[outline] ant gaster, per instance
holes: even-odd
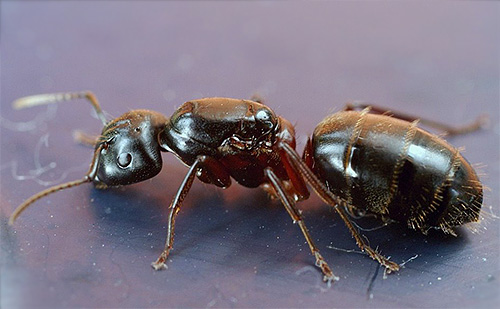
[[[19,108],[59,101],[85,98],[89,100],[104,125],[101,135],[91,143],[96,146],[89,170],[83,179],[54,186],[31,197],[16,209],[9,220],[10,225],[33,202],[51,193],[91,181],[98,188],[132,184],[156,176],[163,166],[160,152],[165,151],[175,154],[189,169],[170,205],[165,248],[152,266],[157,270],[163,269],[173,244],[175,218],[196,176],[203,182],[226,188],[231,186],[231,177],[241,185],[252,188],[260,186],[279,198],[294,222],[298,224],[327,283],[337,279],[313,242],[295,202],[309,198],[308,183],[322,200],[334,208],[346,224],[360,249],[384,266],[388,273],[399,270],[399,266],[371,248],[350,221],[349,215],[361,210],[379,216],[385,220],[407,221],[410,228],[419,228],[424,232],[432,226],[451,233],[454,226],[477,220],[482,200],[482,187],[474,171],[461,155],[444,141],[416,127],[416,121],[410,122],[370,113],[370,108],[364,108],[362,112],[349,111],[360,106],[349,106],[343,111],[326,118],[317,127],[304,152],[305,163],[295,151],[295,131],[289,121],[276,115],[270,108],[256,101],[225,98],[207,98],[186,102],[168,118],[156,112],[145,110],[133,110],[107,123],[95,96],[90,92],[30,96],[17,100],[13,106]],[[426,171],[422,164],[437,158],[443,159],[432,170]],[[475,129],[481,124],[477,123],[454,132],[452,128],[443,127],[454,134]],[[421,189],[413,191],[406,188],[421,185]],[[377,147],[373,147],[370,138],[378,140]],[[430,204],[423,204],[419,198],[431,200]],[[381,112],[376,107],[371,112]],[[403,120],[412,118],[401,115]],[[377,123],[385,123],[390,129]],[[378,165],[369,162],[380,161]]]

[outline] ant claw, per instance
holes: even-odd
[[[152,263],[151,264],[151,265],[156,271],[163,270],[168,268],[166,264],[164,263],[164,259],[161,258],[161,256],[158,260]]]
[[[329,275],[326,275],[323,277],[323,281],[326,282],[328,287],[331,287],[332,282],[339,281],[340,279],[337,275],[336,277],[333,273]]]

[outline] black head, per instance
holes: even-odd
[[[86,99],[90,102],[99,118],[104,125],[101,136],[97,139],[94,153],[89,170],[83,178],[79,180],[71,181],[48,188],[30,197],[15,209],[9,220],[9,224],[13,224],[17,217],[32,204],[43,197],[61,190],[74,187],[85,183],[92,182],[98,187],[127,185],[145,180],[155,176],[160,172],[162,165],[158,136],[167,122],[167,118],[158,113],[146,110],[136,110],[128,112],[108,123],[95,96],[92,92],[86,91],[84,92],[44,94],[24,97],[17,100],[12,104],[16,109],[77,99]]]
[[[158,139],[158,134],[168,120],[161,114],[145,110],[135,110],[126,113],[107,124],[104,128],[96,146],[95,160],[96,166],[95,177],[92,181],[98,186],[115,186],[126,185],[142,181],[153,177],[159,173],[162,167],[162,161]]]

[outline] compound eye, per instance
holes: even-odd
[[[130,153],[122,153],[118,156],[117,160],[119,167],[124,168],[128,167],[130,164],[132,160],[132,157]]]
[[[255,117],[258,126],[265,130],[269,130],[273,128],[274,124],[273,123],[273,117],[272,113],[269,110],[263,109],[256,111]]]
[[[263,109],[260,110],[256,112],[255,118],[259,121],[263,122],[267,122],[271,120],[271,116],[269,112],[267,110]]]

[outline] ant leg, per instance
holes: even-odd
[[[265,173],[270,182],[287,211],[291,217],[294,223],[298,223],[313,255],[315,256],[316,260],[316,264],[322,271],[324,275],[323,280],[329,284],[331,284],[331,281],[337,281],[340,279],[334,275],[327,263],[323,258],[319,252],[319,250],[314,243],[304,222],[301,215],[300,211],[296,207],[293,198],[289,196],[286,191],[282,182],[277,175],[273,172],[271,168],[266,168]]]
[[[373,259],[377,261],[386,268],[386,272],[388,273],[399,270],[399,265],[391,261],[370,247],[364,240],[357,229],[354,226],[350,220],[345,210],[342,206],[346,204],[346,202],[334,194],[325,187],[314,174],[300,158],[298,154],[286,143],[281,143],[279,147],[286,152],[288,159],[310,185],[317,194],[326,204],[331,205],[335,209],[350,231],[360,249],[368,254]]]
[[[73,133],[73,138],[75,142],[88,146],[95,147],[95,146],[97,143],[99,137],[98,136],[90,135],[84,132],[79,130],[75,130]]]
[[[484,127],[488,122],[489,117],[483,114],[477,117],[475,121],[469,124],[457,127],[455,127],[439,122],[428,119],[418,117],[400,112],[392,111],[382,107],[363,102],[350,102],[345,104],[344,111],[357,110],[361,110],[366,108],[370,108],[370,113],[381,114],[386,114],[396,118],[410,122],[417,120],[424,125],[435,129],[443,131],[443,134],[449,136],[469,133],[480,129]]]
[[[286,156],[286,154],[282,151],[277,151],[280,155],[281,161],[284,166],[291,183],[294,191],[290,193],[293,193],[296,201],[300,201],[308,199],[310,195],[310,193],[304,180],[298,172],[290,163]]]
[[[216,160],[210,157],[204,155],[200,155],[191,166],[179,188],[169,207],[170,211],[168,216],[167,235],[165,247],[158,259],[152,263],[152,267],[156,270],[160,270],[166,268],[165,263],[168,257],[169,253],[173,246],[174,231],[175,223],[175,218],[178,213],[183,202],[193,183],[195,176],[199,173],[201,181],[212,183],[220,187],[229,187],[231,183],[230,176]]]
[[[231,180],[230,175],[222,164],[214,158],[204,155],[199,156],[201,169],[199,169],[197,175],[199,179],[203,182],[215,185],[222,188],[228,188],[231,184]]]
[[[169,208],[170,210],[168,218],[167,232],[167,236],[164,250],[162,252],[157,260],[150,265],[156,270],[166,269],[167,267],[165,263],[168,257],[169,253],[173,246],[174,228],[175,222],[175,218],[179,211],[183,201],[190,189],[194,180],[200,162],[200,158],[197,158],[194,163],[190,168],[171,203]]]

